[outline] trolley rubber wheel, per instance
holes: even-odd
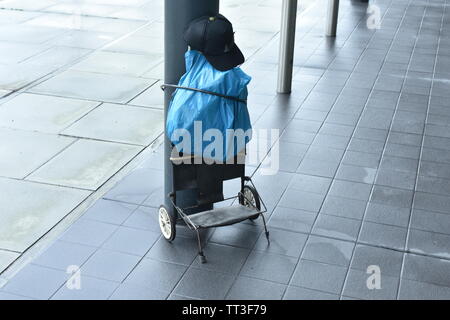
[[[165,239],[170,242],[174,240],[176,236],[176,220],[175,218],[164,205],[159,206],[158,214],[158,218],[161,231],[162,234]]]
[[[244,196],[243,197],[240,193],[239,198],[239,203],[242,205],[252,208],[256,207],[259,211],[261,208],[260,199],[258,194],[255,188],[249,185],[245,185],[242,190],[241,192]],[[260,214],[257,214],[249,218],[250,220],[254,220],[258,218]]]

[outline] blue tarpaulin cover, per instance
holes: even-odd
[[[223,147],[222,152],[214,152],[210,153],[213,159],[219,161],[224,161],[241,151],[231,136],[227,135],[227,129],[241,129],[246,132],[251,132],[251,125],[246,103],[233,100],[210,94],[177,88],[173,95],[168,111],[166,129],[166,134],[175,146],[179,144],[177,150],[190,155],[203,156],[211,147],[216,139],[203,134],[209,129],[217,129],[223,137]],[[185,53],[186,72],[181,78],[178,84],[180,86],[201,89],[246,100],[247,96],[247,86],[251,78],[238,67],[225,71],[220,71],[213,68],[201,53],[191,49]],[[179,134],[184,132],[176,129],[184,129],[190,134],[191,144],[183,144]],[[199,124],[201,120],[201,142],[198,142]],[[251,139],[251,134],[246,137],[244,145]],[[197,128],[195,133],[193,127]]]

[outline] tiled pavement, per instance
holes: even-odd
[[[163,71],[163,0],[91,0],[87,1],[71,0],[0,0],[0,190],[9,190],[0,194],[0,274],[17,258],[22,258],[56,227],[70,223],[70,217],[79,215],[85,206],[104,194],[118,178],[135,165],[139,157],[159,143],[156,139],[163,132],[163,94],[159,87]],[[235,23],[238,38],[247,57],[251,57],[279,32],[280,7],[277,1],[257,0],[246,1],[245,6],[233,0],[222,0],[222,8]],[[302,10],[313,0],[305,0],[298,10]]]
[[[116,186],[92,207],[37,259],[23,269],[0,290],[0,298],[186,299],[450,299],[450,130],[449,92],[450,66],[449,10],[447,0],[377,0],[382,19],[380,29],[367,29],[366,5],[355,1],[342,1],[337,39],[323,38],[323,6],[318,6],[299,19],[295,59],[294,91],[290,97],[274,95],[278,39],[271,41],[245,68],[254,78],[250,90],[249,107],[255,128],[279,128],[282,132],[280,140],[280,171],[274,176],[261,175],[261,165],[254,174],[254,181],[269,209],[268,217],[272,243],[267,247],[260,221],[242,223],[204,233],[208,263],[201,265],[196,258],[196,244],[192,234],[179,226],[177,238],[172,245],[160,238],[155,209],[161,201],[163,176],[161,152],[157,152]],[[67,265],[81,265],[82,290],[69,290],[65,285]],[[381,273],[381,289],[370,290],[366,287],[368,266],[379,266]],[[227,193],[237,192],[232,186],[226,186]]]

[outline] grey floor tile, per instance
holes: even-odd
[[[104,103],[62,132],[63,134],[71,136],[110,141],[146,146],[155,140],[160,135],[163,130],[163,112],[159,110],[116,104],[112,104]]]
[[[308,192],[303,191],[293,188],[289,188],[285,193],[281,199],[279,205],[285,207],[301,210],[304,210],[312,212],[318,212],[322,204],[324,197],[324,195]]]
[[[0,290],[0,299],[1,301],[18,300],[34,300],[31,298],[14,294],[7,293],[5,292],[1,292]]]
[[[92,54],[87,58],[71,67],[70,70],[74,70],[81,71],[98,73],[113,74],[138,77],[143,75],[142,74],[147,70],[161,62],[161,54],[154,53],[152,54],[135,54],[118,52],[98,51]]]
[[[410,209],[408,208],[395,207],[379,203],[369,202],[364,220],[377,223],[384,224],[392,225],[407,228],[410,216]]]
[[[129,254],[140,256],[144,256],[147,252],[159,238],[161,234],[160,232],[156,232],[120,226],[102,246],[103,248]]]
[[[315,175],[319,176],[332,178],[335,174],[338,166],[335,162],[325,161],[314,159],[306,159],[306,158],[302,160],[301,165],[297,168],[297,172],[308,175]]]
[[[226,297],[226,299],[233,300],[280,300],[282,297],[285,290],[286,286],[281,284],[252,278],[244,277],[238,277],[231,288]]]
[[[401,267],[403,259],[403,253],[393,250],[382,248],[358,244],[355,249],[351,265],[352,269],[358,270],[366,272],[368,271],[369,266],[378,266],[380,270],[382,276],[385,275],[398,278],[400,275]]]
[[[126,103],[153,83],[154,80],[133,77],[86,72],[72,70],[68,70],[32,88],[31,92],[76,98],[119,103]]]
[[[82,189],[95,190],[102,185],[141,151],[142,147],[92,140],[86,140],[78,140],[31,174],[27,179],[32,181],[59,185]],[[82,159],[78,156],[83,153]]]
[[[317,121],[324,121],[327,115],[327,112],[325,111],[320,111],[308,109],[301,109],[295,114],[295,118],[299,119]]]
[[[140,257],[110,250],[100,249],[92,255],[86,263],[82,267],[82,274],[111,281],[119,282],[123,281],[138,263],[140,259]]]
[[[395,157],[389,156],[385,155],[387,156],[383,156],[380,166],[380,169],[383,169],[397,171],[412,172],[416,172],[418,167],[418,160],[416,159],[411,159],[399,157]]]
[[[427,231],[441,233],[446,234],[450,234],[450,215],[447,214],[418,209],[414,209],[412,213],[411,220],[411,228]]]
[[[320,134],[317,134],[311,146],[327,147],[335,149],[340,149],[344,150],[347,146],[349,141],[348,137],[339,136],[335,135],[331,135],[319,133]]]
[[[327,293],[340,294],[343,286],[347,270],[347,267],[326,264],[302,259],[299,263],[292,279],[291,285],[327,292]]]
[[[161,81],[158,81],[149,88],[140,94],[135,98],[128,103],[131,105],[135,105],[148,107],[155,108],[163,108],[164,102],[164,93],[160,87],[162,83]]]
[[[331,123],[324,123],[320,129],[319,134],[333,135],[345,137],[351,137],[352,133],[353,133],[354,127],[352,126],[343,125]]]
[[[393,277],[387,275],[381,274],[380,283],[380,289],[375,288],[371,289],[367,286],[368,278],[372,275],[364,271],[350,269],[345,285],[343,292],[343,295],[356,298],[368,300],[395,300],[397,295],[397,291],[399,280],[399,278]]]
[[[158,260],[185,265],[190,265],[198,254],[198,247],[196,239],[192,237],[188,238],[187,237],[177,236],[177,238],[171,243],[161,237],[159,239],[152,247],[145,257],[147,257]]]
[[[65,285],[60,288],[52,297],[52,300],[106,300],[113,292],[117,287],[119,283],[110,281],[93,278],[87,276],[83,276],[81,281],[81,285],[80,289],[70,289]]]
[[[316,222],[313,228],[312,233],[316,235],[323,236],[345,240],[354,241],[357,239],[358,234],[361,223],[361,220],[350,219],[342,217],[330,215],[323,214],[319,214]]]
[[[159,228],[158,218],[156,214],[157,208],[147,207],[141,206],[136,209],[127,219],[123,224],[123,225],[131,228],[147,230],[155,232],[160,232],[160,226]]]
[[[175,289],[173,293],[180,295],[204,299],[210,299],[215,300],[224,299],[228,291],[231,287],[235,277],[226,274],[193,268],[190,268],[185,274]]]
[[[106,194],[103,198],[136,204],[141,204],[151,195],[157,192],[162,192],[163,182],[163,171],[154,169],[138,168],[131,173],[119,182],[111,189]],[[154,211],[154,212],[156,216],[156,211]]]
[[[264,233],[261,234],[254,248],[255,250],[263,252],[274,253],[295,257],[299,257],[306,241],[307,235],[305,234],[272,228],[270,228],[270,245],[268,245],[266,237]]]
[[[434,211],[444,213],[450,213],[450,197],[441,195],[430,194],[421,192],[416,192],[415,197],[414,208]]]
[[[450,251],[450,235],[426,231],[411,229],[409,234],[408,241],[408,248],[411,252],[416,253],[430,255],[444,258],[448,258]]]
[[[261,231],[261,227],[260,226],[245,224],[238,224],[224,227],[216,228],[210,239],[210,241],[215,243],[246,248],[250,249],[253,247],[257,240]]]
[[[285,300],[339,300],[339,295],[311,289],[303,288],[289,285],[283,298]]]
[[[402,279],[400,283],[399,295],[399,299],[404,300],[446,300],[450,299],[450,287],[439,286],[433,284],[415,281],[412,280]]]
[[[380,129],[361,127],[363,126],[357,126],[354,133],[354,138],[371,140],[374,141],[378,141],[384,143],[386,140],[388,135],[388,131],[384,129]]]
[[[442,259],[418,255],[410,254],[406,254],[404,260],[404,266],[403,277],[404,279],[413,280],[421,282],[425,282],[441,286],[445,286],[450,287],[450,276],[449,278],[450,270],[450,261]]]
[[[305,158],[311,160],[311,159],[330,162],[334,163],[338,163],[341,159],[344,153],[344,150],[337,149],[328,147],[318,146],[311,146],[308,150],[305,156]]]
[[[374,168],[374,169],[378,168],[380,159],[380,155],[377,153],[371,153],[355,151],[348,150],[345,154],[342,160],[343,164],[363,167]]]
[[[28,265],[17,274],[2,288],[3,291],[37,299],[49,299],[69,277],[65,272],[56,270],[34,265]]]
[[[386,145],[386,149],[384,154],[388,156],[401,157],[403,157],[413,159],[419,159],[420,153],[420,146],[413,146],[401,144],[391,143],[390,143],[388,139],[388,143]]]
[[[420,174],[422,175],[441,178],[450,179],[450,165],[445,163],[432,162],[428,161],[421,161],[420,166]]]
[[[412,203],[413,192],[409,190],[387,187],[383,186],[379,186],[375,185],[373,189],[372,195],[370,201],[373,202],[393,206],[397,207],[410,208]]]
[[[183,275],[187,268],[186,266],[158,261],[151,259],[143,259],[138,265],[130,274],[124,282],[126,284],[141,286],[157,291],[168,292],[172,291]]]
[[[204,248],[204,253],[207,259],[207,263],[201,263],[199,259],[195,259],[192,265],[193,266],[200,269],[204,269],[216,272],[224,273],[229,274],[237,274],[243,265],[245,261],[250,253],[249,249],[240,248],[223,245],[216,244],[212,243],[208,243]]]
[[[111,300],[163,300],[168,297],[168,293],[166,292],[154,290],[154,289],[142,286],[130,284],[131,283],[124,283],[119,286],[109,298]]]
[[[2,213],[2,222],[0,225],[0,247],[11,251],[22,252],[35,242],[52,228],[57,223],[83,201],[91,193],[86,191],[33,183],[24,181],[0,178],[0,207],[3,208]],[[43,208],[37,211],[36,208]],[[27,221],[26,225],[22,221]]]
[[[368,201],[369,197],[372,186],[373,185],[367,184],[354,182],[341,180],[334,180],[329,192],[329,195],[332,196],[346,198],[355,200]]]
[[[324,213],[326,214],[339,216],[349,218],[358,219],[362,219],[364,214],[367,202],[365,201],[350,199],[332,196],[327,196],[321,209],[320,213]]]
[[[364,221],[362,227],[361,232],[359,238],[359,242],[367,243],[368,244],[390,248],[400,250],[404,250],[405,244],[407,230],[408,229],[389,225],[380,224],[371,222]]]
[[[377,170],[372,168],[362,167],[349,165],[341,164],[338,169],[336,176],[337,179],[342,180],[357,182],[369,184],[374,184],[375,177]]]
[[[283,132],[280,138],[280,141],[284,141],[291,142],[300,143],[308,145],[312,143],[316,134],[314,133],[306,132],[298,130],[285,130],[287,131]]]
[[[100,199],[91,207],[84,213],[83,218],[84,219],[86,218],[102,222],[120,225],[130,216],[137,207],[138,206],[125,203]]]
[[[271,227],[289,230],[291,231],[298,232],[308,233],[311,229],[317,214],[316,213],[302,210],[300,210],[278,206],[274,211],[269,221],[268,225]]]
[[[240,275],[284,284],[288,284],[290,278],[294,270],[298,258],[295,258],[276,254],[262,253],[253,251],[248,258],[241,271]],[[283,269],[283,273],[279,271]]]
[[[416,178],[416,172],[405,171],[405,172],[401,171],[384,169],[380,169],[378,172],[375,183],[377,185],[379,185],[402,189],[413,190],[415,186]]]
[[[35,264],[60,270],[67,271],[68,267],[74,265],[79,267],[83,265],[86,260],[95,252],[97,248],[95,247],[72,243],[62,241],[58,240],[49,247],[44,250],[37,258],[33,260],[33,264]]]
[[[328,190],[331,183],[331,179],[327,178],[310,175],[299,174],[295,174],[292,178],[290,185],[292,188],[297,189],[303,191],[321,194],[326,194]]]
[[[450,180],[448,179],[441,179],[437,177],[425,176],[418,175],[417,187],[417,191],[422,191],[428,193],[433,193],[437,194],[446,195],[450,194]]]
[[[75,140],[71,138],[58,136],[53,134],[46,134],[35,132],[0,128],[0,143],[2,156],[0,160],[0,176],[21,179],[25,178],[73,143]]]
[[[0,273],[2,272],[18,258],[19,258],[20,254],[21,253],[11,251],[1,250],[0,248]]]
[[[73,224],[61,237],[60,239],[65,241],[98,247],[102,245],[113,233],[119,226],[85,219],[80,219]]]
[[[336,239],[332,239],[319,236],[311,235],[308,240],[303,252],[302,258],[319,262],[336,265],[343,266],[348,266],[351,258],[354,246],[354,243]]]
[[[18,129],[57,134],[97,106],[100,103],[94,102],[42,95],[29,94],[25,93],[19,95],[2,105],[0,112],[0,126]]]
[[[400,144],[410,146],[416,146],[420,147],[422,142],[422,136],[417,134],[404,133],[391,131],[388,138],[388,143],[395,144]]]

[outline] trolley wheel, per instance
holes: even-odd
[[[239,195],[239,202],[240,204],[251,208],[256,207],[260,211],[261,207],[259,195],[254,187],[247,185],[245,185]],[[254,220],[258,218],[260,214],[257,214],[249,218],[250,220]]]
[[[160,228],[163,236],[169,242],[174,240],[176,235],[176,220],[174,216],[170,214],[169,210],[163,205],[162,204],[159,208],[158,212],[158,216]]]

